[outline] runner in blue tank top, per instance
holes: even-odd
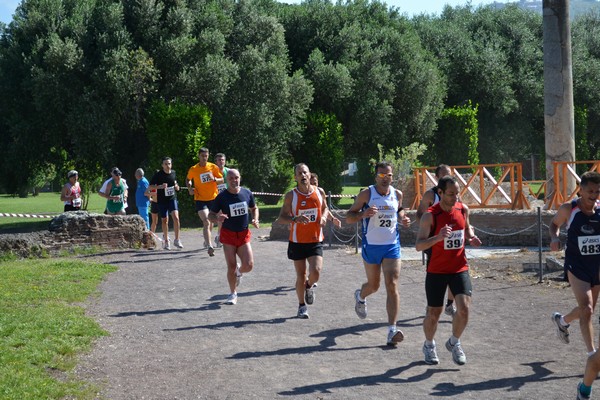
[[[400,302],[399,294],[397,289],[401,265],[400,259],[401,255],[398,228],[398,220],[406,227],[410,222],[402,207],[402,192],[392,186],[393,175],[391,163],[381,162],[376,165],[375,185],[361,191],[356,198],[354,203],[347,213],[346,221],[350,224],[362,222],[362,257],[368,281],[355,291],[355,310],[359,318],[364,319],[367,315],[366,297],[374,293],[379,289],[382,271],[384,277],[387,294],[388,333],[387,344],[393,347],[404,339],[403,333],[396,326]]]

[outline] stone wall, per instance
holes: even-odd
[[[74,212],[63,213],[51,220],[48,231],[29,234],[0,234],[0,252],[11,252],[24,257],[38,254],[44,252],[52,252],[95,246],[106,248],[140,248],[147,240],[146,225],[140,215],[112,216],[78,211]]]
[[[476,235],[482,240],[484,246],[512,246],[533,247],[538,246],[538,217],[537,210],[515,210],[474,209],[470,211],[470,222],[475,228]],[[325,243],[329,243],[330,235],[333,244],[341,244],[348,241],[357,231],[356,224],[349,225],[345,223],[345,211],[336,211],[336,215],[342,220],[342,229],[335,229],[335,235],[331,235],[330,222],[324,232],[326,236]],[[546,248],[549,244],[548,226],[555,212],[549,211],[541,211],[542,227],[542,244]],[[416,222],[408,228],[401,228],[401,241],[403,245],[414,245],[418,228]],[[270,235],[272,240],[287,240],[289,229],[287,225],[273,224]],[[413,222],[416,218],[414,209],[407,214]],[[348,244],[353,245],[354,240]],[[360,233],[360,224],[358,229]]]

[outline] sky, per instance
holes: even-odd
[[[406,13],[410,16],[417,15],[423,13],[440,14],[443,9],[445,4],[455,7],[455,6],[464,5],[470,2],[475,7],[480,5],[493,3],[494,0],[474,0],[470,1],[466,0],[383,0],[389,6],[398,7],[402,13]],[[0,0],[0,22],[9,23],[16,8],[20,2],[20,0]],[[301,0],[280,0],[290,3],[299,3]],[[498,0],[504,2],[507,0]]]

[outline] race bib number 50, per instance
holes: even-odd
[[[600,254],[600,236],[596,235],[594,236],[588,236],[578,237],[578,244],[581,255],[596,255]]]
[[[451,232],[451,236],[444,239],[444,249],[447,250],[456,250],[462,248],[464,245],[464,230],[457,230]]]

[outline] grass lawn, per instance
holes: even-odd
[[[12,260],[0,260],[0,399],[61,399],[65,398],[94,399],[97,390],[89,384],[75,379],[71,373],[76,361],[76,354],[89,349],[94,339],[106,334],[94,320],[85,316],[84,309],[73,304],[84,302],[95,290],[97,286],[107,273],[117,269],[113,266],[66,259]]]
[[[58,214],[62,212],[63,208],[59,193],[41,193],[37,196],[30,196],[26,198],[20,198],[7,195],[0,195],[0,213],[43,214]],[[50,219],[30,218],[4,217],[0,217],[0,233],[7,232],[28,232],[47,229]],[[276,205],[265,205],[259,203],[260,217],[262,227],[270,227],[273,222],[278,218],[283,199]],[[91,194],[87,210],[91,212],[102,213],[104,210],[106,200],[95,194]],[[347,209],[352,205],[354,199],[347,197],[341,198],[336,208]],[[362,187],[356,186],[348,186],[343,188],[342,194],[347,195],[356,195]],[[197,225],[200,223],[196,220],[191,223]],[[182,221],[182,226],[190,226],[183,221]]]

